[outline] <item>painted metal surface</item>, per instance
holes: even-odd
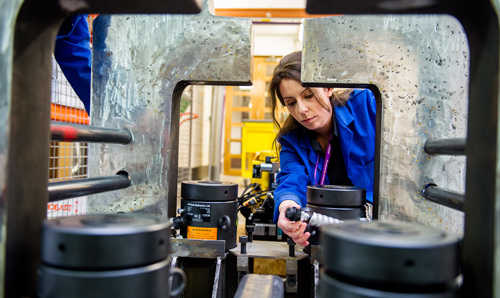
[[[423,149],[426,141],[431,139],[466,137],[469,69],[469,51],[467,38],[461,25],[454,17],[443,15],[388,15],[383,16],[348,16],[313,19],[306,19],[304,29],[303,68],[302,79],[305,84],[350,84],[361,87],[375,87],[380,93],[382,107],[379,111],[381,118],[380,161],[379,180],[379,216],[380,220],[395,219],[419,222],[462,235],[464,224],[462,213],[425,200],[421,194],[425,184],[432,182],[440,187],[465,193],[465,157],[455,156],[428,156]]]
[[[93,144],[89,149],[89,168],[91,177],[113,175],[120,171],[125,171],[131,176],[132,184],[128,189],[89,197],[88,212],[104,212],[108,213],[142,211],[172,217],[176,215],[179,124],[179,104],[182,91],[187,84],[236,85],[251,85],[251,65],[252,25],[250,20],[212,16],[208,0],[199,15],[99,16],[94,23],[93,71],[91,124],[102,127],[128,129],[133,135],[133,140],[129,145]]]

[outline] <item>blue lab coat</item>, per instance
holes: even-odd
[[[68,81],[82,102],[88,114],[90,114],[91,86],[91,62],[90,33],[86,14],[69,16],[63,23],[56,38],[54,56],[62,71]]]

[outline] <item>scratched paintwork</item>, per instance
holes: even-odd
[[[440,187],[465,193],[465,157],[428,156],[423,149],[426,140],[453,137],[466,137],[469,75],[469,51],[467,39],[461,24],[451,16],[424,15],[416,16],[388,15],[384,16],[349,16],[309,19],[305,21],[303,50],[304,54],[302,79],[304,83],[330,83],[353,84],[360,86],[374,85],[380,90],[382,102],[382,113],[380,179],[380,216],[381,220],[396,219],[417,222],[463,234],[464,214],[422,199],[422,190],[425,184],[432,181]]]
[[[132,177],[132,186],[123,190],[95,195],[89,199],[88,212],[119,212],[144,211],[167,216],[167,200],[177,200],[176,191],[179,119],[178,112],[179,91],[174,95],[175,88],[179,83],[223,85],[251,85],[251,64],[252,25],[250,20],[214,16],[209,12],[212,6],[206,0],[202,13],[195,15],[148,15],[99,16],[96,20],[93,49],[93,71],[91,125],[129,129],[133,135],[133,142],[128,145],[91,144],[89,155],[90,176],[101,176],[112,175],[123,169]]]

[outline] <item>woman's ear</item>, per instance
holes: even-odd
[[[329,97],[331,97],[333,93],[333,88],[326,88],[328,98]]]

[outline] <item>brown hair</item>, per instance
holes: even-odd
[[[293,131],[302,126],[289,114],[281,127],[278,106],[278,99],[282,106],[285,106],[283,98],[279,90],[280,83],[284,79],[292,79],[300,83],[301,83],[301,64],[302,52],[298,51],[289,54],[282,58],[279,63],[275,68],[272,77],[269,88],[271,112],[274,124],[278,130],[277,136],[274,141],[274,146],[277,152],[280,150],[278,140],[284,135],[291,131]],[[335,89],[330,99],[331,107],[342,106],[349,100],[352,89]],[[319,99],[314,91],[316,101],[326,110],[330,109],[323,101]]]

